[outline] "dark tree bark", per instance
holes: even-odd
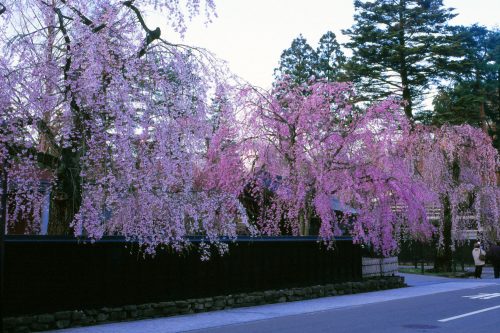
[[[434,270],[438,272],[452,272],[452,261],[453,257],[452,248],[452,237],[451,239],[452,221],[451,208],[450,201],[448,195],[442,199],[443,209],[443,247],[438,249],[435,260],[434,266]]]

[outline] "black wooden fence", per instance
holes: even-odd
[[[250,238],[241,238],[235,243],[230,243],[230,252],[222,257],[215,255],[208,261],[202,262],[196,248],[197,240],[193,238],[193,250],[180,253],[161,251],[153,258],[145,258],[121,238],[106,238],[93,244],[84,244],[72,238],[38,236],[8,236],[6,241],[5,264],[5,296],[4,303],[5,315],[17,315],[64,310],[81,309],[205,297],[243,292],[276,289],[339,282],[361,280],[361,249],[348,238],[341,238],[336,241],[334,251],[327,250],[317,242],[316,237]]]
[[[421,263],[428,264],[433,264],[437,255],[437,245],[435,242],[429,243],[424,243],[414,241],[416,242],[407,242],[402,244],[398,256],[400,264],[412,264],[416,266],[420,265]],[[452,256],[453,263],[452,264],[454,268],[464,270],[464,266],[470,266],[475,265],[472,256],[472,251],[475,241],[468,241],[463,244],[456,246]]]

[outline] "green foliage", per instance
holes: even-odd
[[[324,79],[330,82],[334,82],[345,81],[345,75],[343,69],[346,59],[340,45],[337,41],[334,33],[329,31],[320,38],[319,44],[316,50],[311,47],[305,38],[301,35],[293,40],[291,47],[283,51],[279,63],[279,67],[275,69],[275,76],[276,80],[281,80],[285,76],[289,76],[297,84],[301,84],[306,82],[313,77],[317,79]]]
[[[318,56],[318,61],[316,67],[316,76],[321,79],[322,77],[330,82],[341,82],[346,80],[344,69],[346,58],[339,44],[336,39],[336,36],[333,32],[329,31],[321,37],[316,51]]]
[[[475,25],[468,27],[459,26],[453,28],[455,38],[460,57],[448,64],[448,71],[450,83],[448,87],[441,87],[433,102],[434,109],[432,122],[438,125],[446,123],[455,124],[461,124],[465,123],[482,128],[492,135],[497,149],[500,147],[498,137],[500,102],[500,31],[496,30],[491,31],[482,26]]]
[[[481,118],[478,108],[483,99],[475,93],[473,85],[467,82],[457,84],[453,87],[449,88],[445,87],[441,88],[433,101],[434,111],[432,115],[432,124],[440,125],[446,123],[456,125],[463,124],[467,124],[478,127],[481,127]]]
[[[318,56],[315,50],[308,44],[306,39],[301,35],[292,41],[291,47],[283,51],[281,55],[279,66],[275,71],[275,78],[286,76],[292,77],[295,83],[300,84],[308,81],[311,77],[315,75],[315,67],[318,62]]]
[[[351,28],[344,31],[352,40],[345,45],[353,51],[353,55],[347,66],[349,78],[354,82],[366,100],[382,99],[390,95],[401,95],[405,102],[405,112],[408,117],[412,117],[414,106],[418,106],[422,99],[423,94],[430,88],[430,83],[441,75],[441,69],[448,59],[456,53],[447,25],[448,21],[455,16],[450,9],[443,7],[442,0],[385,0],[365,1],[355,0],[355,23]]]

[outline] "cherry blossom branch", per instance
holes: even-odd
[[[101,30],[106,27],[106,24],[102,24],[96,27],[93,21],[86,17],[83,13],[73,6],[69,5],[68,5],[66,0],[62,0],[60,1],[64,4],[74,12],[81,19],[82,23],[92,28],[92,30],[95,34]]]
[[[145,55],[147,48],[152,42],[158,39],[160,39],[161,34],[161,30],[158,26],[155,30],[150,30],[147,26],[143,18],[141,13],[138,8],[134,5],[133,4],[133,0],[129,1],[127,1],[123,2],[123,5],[131,9],[136,15],[138,20],[142,27],[146,32],[146,37],[144,46],[141,49],[138,54],[139,59],[140,58],[144,55]]]
[[[63,35],[66,51],[66,59],[63,72],[64,76],[64,81],[67,82],[68,78],[68,73],[70,69],[72,60],[70,55],[71,49],[71,40],[69,37],[66,27],[64,23],[64,17],[62,12],[60,8],[54,7],[54,10],[58,17],[59,27]],[[69,84],[66,83],[66,86],[65,93],[69,92],[70,88]]]
[[[60,8],[54,7],[54,10],[58,17],[59,27],[63,35],[64,41],[66,48],[66,59],[64,67],[63,74],[65,85],[65,89],[64,94],[66,99],[69,93],[71,95],[70,104],[71,109],[78,115],[82,112],[75,98],[74,93],[71,89],[71,86],[69,82],[69,72],[71,68],[72,59],[71,56],[71,40],[68,34],[68,32],[64,23],[64,20],[62,12]],[[75,118],[78,119],[79,117]]]
[[[2,15],[5,11],[6,13],[6,8],[1,2],[0,5],[0,15]]]

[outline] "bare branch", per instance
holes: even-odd
[[[73,6],[69,5],[68,5],[66,0],[61,0],[61,2],[73,11],[81,19],[82,23],[92,28],[92,30],[95,34],[101,30],[107,26],[103,24],[102,24],[96,27],[93,21],[86,17],[83,13]]]
[[[64,68],[64,80],[67,81],[68,77],[68,73],[70,69],[71,65],[71,58],[70,54],[71,50],[71,41],[68,34],[67,30],[64,24],[64,18],[62,12],[60,8],[54,7],[54,10],[58,17],[59,25],[59,27],[64,37],[64,40],[66,48],[66,60]],[[66,88],[66,90],[69,90],[69,84]]]
[[[148,46],[154,41],[158,39],[160,39],[161,34],[161,30],[158,26],[155,30],[150,30],[147,26],[143,18],[141,13],[138,8],[134,5],[133,4],[134,0],[131,0],[123,2],[123,5],[131,9],[136,15],[142,27],[146,32],[146,38],[144,46],[141,49],[138,54],[139,58],[143,56],[146,52]]]
[[[66,48],[66,60],[64,68],[65,95],[66,99],[68,94],[72,95],[70,83],[68,82],[69,76],[69,72],[71,68],[71,64],[72,60],[71,55],[71,40],[69,36],[65,25],[64,24],[64,20],[62,12],[60,8],[54,7],[54,10],[58,17],[59,25],[61,31],[64,37],[65,44]],[[80,108],[73,95],[72,97],[71,95],[70,106],[78,115],[80,112]]]

